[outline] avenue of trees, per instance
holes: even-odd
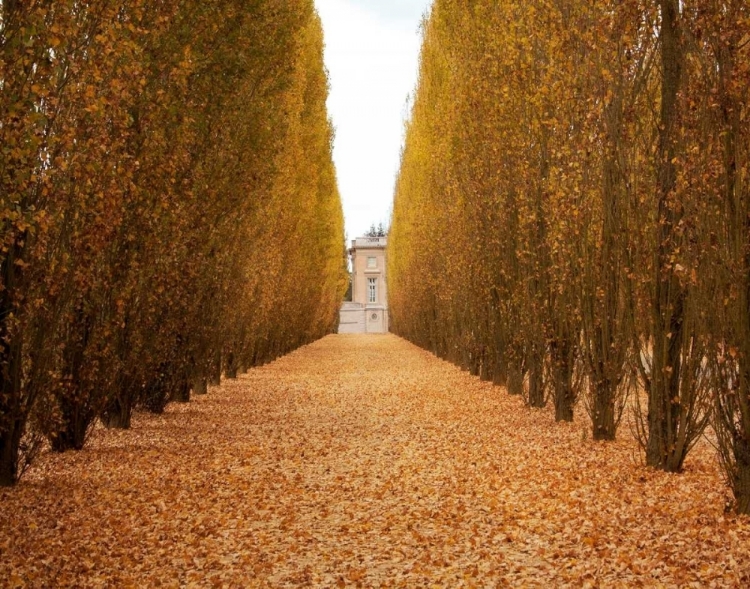
[[[589,412],[594,439],[613,440],[626,407],[634,406],[636,429],[649,466],[678,473],[688,453],[709,424],[739,512],[750,513],[750,5],[744,0],[528,0],[436,1],[425,24],[419,79],[397,183],[389,247],[389,285],[393,330],[417,344],[525,398],[529,406],[542,407],[551,399],[558,420],[571,420],[577,406]]]
[[[343,219],[331,155],[332,129],[326,113],[327,79],[323,64],[322,28],[311,0],[0,0],[0,357],[0,485],[14,485],[46,437],[54,450],[81,449],[96,418],[111,427],[128,428],[135,407],[160,412],[170,400],[184,401],[227,378],[334,331],[347,278],[342,260]]]

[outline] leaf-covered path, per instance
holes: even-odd
[[[600,444],[589,441],[585,418],[572,425],[555,424],[550,412],[524,409],[522,402],[393,336],[331,336],[183,405],[171,405],[163,416],[138,415],[130,432],[98,430],[87,450],[62,456],[45,455],[17,488],[0,491],[0,586],[152,587],[521,586],[644,586],[747,587],[750,582],[750,521],[723,513],[724,493],[710,446],[699,448],[680,477],[642,468],[626,426],[618,443]]]

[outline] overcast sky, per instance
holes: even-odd
[[[374,223],[389,222],[395,177],[398,169],[407,99],[416,84],[420,38],[419,26],[431,0],[315,0],[323,25],[326,45],[325,60],[329,73],[331,89],[328,106],[336,131],[334,154],[349,240],[360,236]]]

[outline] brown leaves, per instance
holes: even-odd
[[[0,46],[0,150],[2,217],[5,221],[0,259],[3,267],[0,336],[10,347],[0,350],[2,374],[19,373],[3,381],[0,396],[0,447],[14,446],[0,458],[0,484],[14,484],[19,443],[32,414],[40,416],[33,425],[57,441],[64,438],[50,428],[75,429],[78,448],[90,423],[102,414],[121,413],[125,425],[134,404],[159,410],[173,397],[184,396],[193,382],[267,361],[333,331],[343,293],[343,219],[331,154],[331,129],[326,110],[327,83],[323,60],[322,28],[311,0],[211,3],[170,0],[156,4],[135,0],[129,3],[16,3],[8,14],[0,7],[0,27],[9,42]],[[31,60],[27,68],[17,67],[22,54]]]
[[[748,47],[740,44],[748,32],[748,3],[741,0],[714,3],[628,0],[600,2],[525,2],[523,10],[506,1],[464,3],[436,0],[425,24],[420,73],[397,183],[388,258],[393,330],[404,337],[486,379],[509,384],[514,393],[522,393],[520,369],[528,376],[527,397],[530,406],[541,406],[550,395],[561,419],[569,419],[576,396],[585,396],[596,438],[614,438],[628,392],[636,385],[649,390],[639,426],[649,465],[676,472],[713,415],[727,478],[733,482],[739,512],[750,513],[750,462],[746,458],[750,389],[743,379],[749,354],[742,353],[728,370],[725,348],[746,349],[750,340],[746,295],[750,288],[748,253],[748,197],[747,176],[750,135],[741,123],[750,95]]]
[[[98,430],[90,448],[81,453],[45,457],[17,489],[0,491],[0,579],[22,579],[18,586],[256,586],[260,587],[569,586],[744,586],[750,574],[750,527],[746,519],[723,514],[720,476],[710,446],[701,444],[681,477],[647,470],[631,459],[637,446],[631,438],[607,445],[581,440],[582,422],[556,426],[549,410],[529,410],[517,399],[392,336],[332,336],[232,382],[189,405],[171,406],[163,416],[138,415],[130,432]]]

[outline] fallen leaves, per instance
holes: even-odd
[[[582,423],[555,425],[551,412],[525,409],[520,401],[393,336],[332,336],[211,391],[187,405],[171,405],[163,416],[138,415],[130,432],[97,430],[91,446],[79,453],[44,456],[17,488],[0,491],[0,585],[7,587],[306,587],[481,587],[485,586],[578,587],[741,587],[750,580],[750,521],[722,513],[724,490],[711,446],[701,445],[688,461],[686,474],[676,476],[648,470],[632,460],[635,443],[631,438],[605,444],[581,440]]]

